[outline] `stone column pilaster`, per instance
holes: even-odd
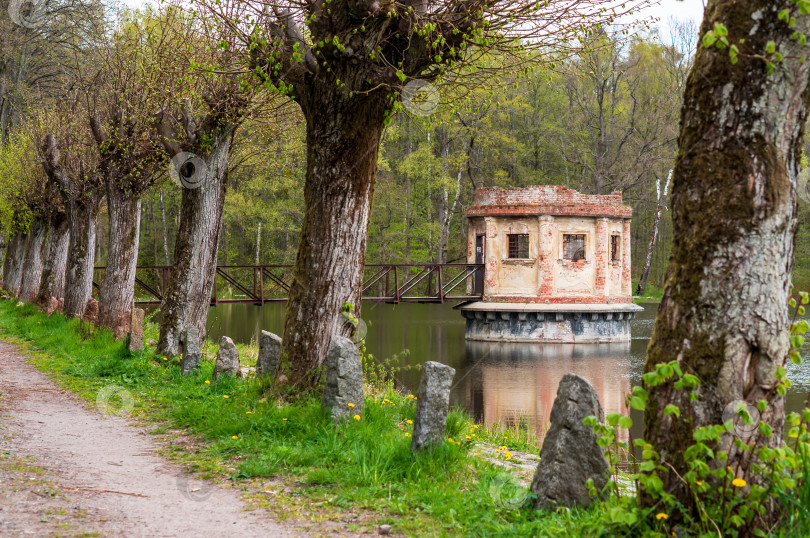
[[[602,297],[607,296],[607,289],[609,270],[609,248],[608,219],[604,217],[596,218],[596,233],[594,255],[595,270],[594,271],[594,295]]]
[[[624,219],[623,221],[621,247],[622,249],[622,270],[621,287],[622,295],[627,296],[631,296],[632,292],[631,289],[631,233],[630,229],[631,221],[630,219]]]
[[[538,264],[539,276],[538,280],[539,286],[538,295],[548,297],[554,295],[554,262],[555,258],[553,250],[554,236],[553,217],[547,215],[539,216],[539,255]]]

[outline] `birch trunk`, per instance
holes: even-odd
[[[377,164],[378,150],[383,127],[385,103],[383,98],[350,99],[338,89],[318,88],[310,91],[301,101],[307,120],[307,170],[305,188],[305,203],[306,207],[289,297],[281,354],[291,363],[291,382],[312,385],[318,382],[316,369],[322,365],[333,333],[347,334],[349,329],[341,313],[345,303],[353,304],[357,315],[360,309],[360,291],[366,249],[369,217]]]
[[[174,258],[176,262],[172,269],[163,302],[161,306],[162,316],[158,346],[159,353],[172,356],[180,354],[179,337],[185,327],[195,326],[202,338],[205,334],[207,318],[216,271],[218,245],[222,227],[222,215],[227,187],[227,170],[232,131],[228,130],[214,138],[206,163],[206,175],[200,188],[192,189],[183,188],[178,231],[175,243]]]
[[[37,302],[42,305],[46,305],[51,298],[61,299],[64,297],[65,279],[69,240],[69,229],[67,215],[62,212],[57,212],[50,218],[47,253],[41,279],[40,287],[38,293]]]
[[[166,265],[171,265],[171,261],[169,257],[168,232],[167,231],[165,207],[162,192],[162,190],[159,195],[161,214],[162,234],[163,241],[163,245],[164,261]]]
[[[262,224],[263,223],[259,222],[257,228],[257,238],[256,242],[255,261],[255,265],[259,266],[260,262],[261,242],[261,236]]]
[[[109,219],[109,243],[106,267],[99,295],[99,326],[115,329],[116,338],[122,337],[128,330],[129,318],[126,314],[133,309],[135,281],[139,246],[141,207],[142,201],[140,196],[119,188],[114,181],[106,181],[107,203]]]
[[[4,286],[6,290],[16,296],[20,288],[27,236],[21,232],[17,232],[11,239],[7,248],[4,267]]]
[[[19,298],[24,301],[29,302],[34,301],[39,290],[43,269],[43,265],[46,253],[48,228],[48,223],[43,219],[37,218],[32,221],[27,244],[19,294]]]
[[[700,377],[697,401],[687,402],[687,392],[674,389],[672,382],[649,388],[650,399],[645,415],[646,437],[671,472],[661,472],[664,488],[686,507],[693,507],[693,499],[680,477],[686,472],[682,440],[689,439],[690,425],[663,412],[667,404],[676,404],[685,414],[691,404],[692,427],[723,423],[723,409],[739,399],[753,404],[765,399],[769,404],[759,418],[774,430],[770,438],[758,435],[750,442],[756,446],[781,444],[786,404],[774,389],[777,367],[784,366],[789,350],[788,300],[796,223],[796,181],[809,96],[810,63],[799,63],[804,49],[789,36],[795,30],[777,18],[780,6],[769,0],[730,1],[709,0],[700,35],[705,35],[717,20],[727,26],[730,40],[745,37],[745,50],[764,51],[769,40],[778,43],[785,58],[770,76],[762,59],[741,56],[737,64],[730,63],[728,50],[700,48],[686,86],[672,193],[673,247],[666,285],[648,352],[645,371],[652,371],[658,363],[678,360],[683,371]],[[715,464],[735,468],[743,461],[729,432],[714,450],[728,451],[729,461]],[[808,32],[807,16],[800,16],[798,31]]]
[[[654,248],[657,241],[659,227],[665,200],[671,179],[671,172],[666,183],[663,195],[660,191],[660,179],[657,180],[658,198],[656,212],[654,218],[652,235],[648,249],[647,255],[636,292],[636,295],[640,296],[644,293],[648,279],[652,263],[654,252]]]

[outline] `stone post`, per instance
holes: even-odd
[[[259,346],[259,353],[256,368],[256,377],[268,377],[273,378],[275,377],[280,355],[280,350],[282,341],[280,337],[268,331],[261,331]]]
[[[554,295],[554,269],[555,257],[553,249],[554,241],[553,217],[549,215],[542,215],[539,219],[539,286],[538,295],[548,297]]]
[[[624,219],[623,221],[621,245],[622,253],[622,270],[621,287],[622,295],[627,296],[632,296],[631,285],[631,233],[630,229],[631,221],[630,219]]]
[[[560,382],[552,408],[549,428],[544,439],[537,468],[531,486],[531,491],[537,496],[536,508],[553,510],[560,506],[572,507],[576,504],[587,508],[594,500],[585,486],[590,478],[599,492],[604,488],[608,480],[609,466],[592,427],[582,424],[585,417],[594,416],[600,422],[604,423],[604,413],[597,394],[591,384],[582,377],[567,373]]]
[[[450,389],[455,372],[454,368],[437,362],[429,361],[424,364],[421,379],[417,394],[417,402],[411,448],[413,452],[441,444],[444,433],[449,406]]]
[[[220,346],[217,355],[213,375],[213,380],[223,376],[236,376],[239,370],[240,365],[239,358],[239,350],[228,336],[223,336],[220,341]]]
[[[596,218],[596,233],[594,255],[595,267],[594,276],[594,295],[602,297],[607,296],[607,291],[609,264],[609,248],[608,219],[604,217]]]
[[[335,422],[351,419],[356,415],[362,417],[363,401],[363,374],[361,361],[358,349],[352,340],[334,334],[330,342],[325,363],[326,375],[322,400],[322,408],[328,412]]]
[[[182,346],[183,353],[182,364],[182,375],[189,375],[193,373],[199,368],[201,360],[201,344],[198,329],[192,324],[185,328],[181,334],[180,342]]]
[[[129,350],[132,352],[141,352],[144,348],[143,342],[144,332],[144,325],[145,313],[143,309],[135,308],[131,312],[129,340]],[[55,297],[51,300],[55,302]]]

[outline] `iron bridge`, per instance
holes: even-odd
[[[365,264],[362,288],[362,300],[397,304],[402,302],[435,303],[474,301],[482,299],[484,264],[459,264]],[[261,305],[271,302],[286,302],[293,277],[293,265],[265,265],[241,266],[217,266],[211,302],[212,306],[232,303]],[[161,304],[173,266],[137,266],[136,272],[135,304],[139,306]],[[98,290],[105,267],[95,267],[93,286]]]

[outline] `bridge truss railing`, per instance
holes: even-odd
[[[362,300],[395,303],[406,302],[420,302],[439,303],[478,300],[483,295],[480,291],[484,266],[478,264],[369,264],[364,267],[364,276],[362,288]],[[261,266],[217,266],[211,304],[243,303],[261,305],[268,302],[286,302],[293,277],[293,267],[289,265],[265,265]],[[139,266],[136,270],[136,305],[156,305],[161,303],[172,271],[172,266]],[[96,267],[94,277],[94,287],[97,291],[103,277],[104,267]]]

